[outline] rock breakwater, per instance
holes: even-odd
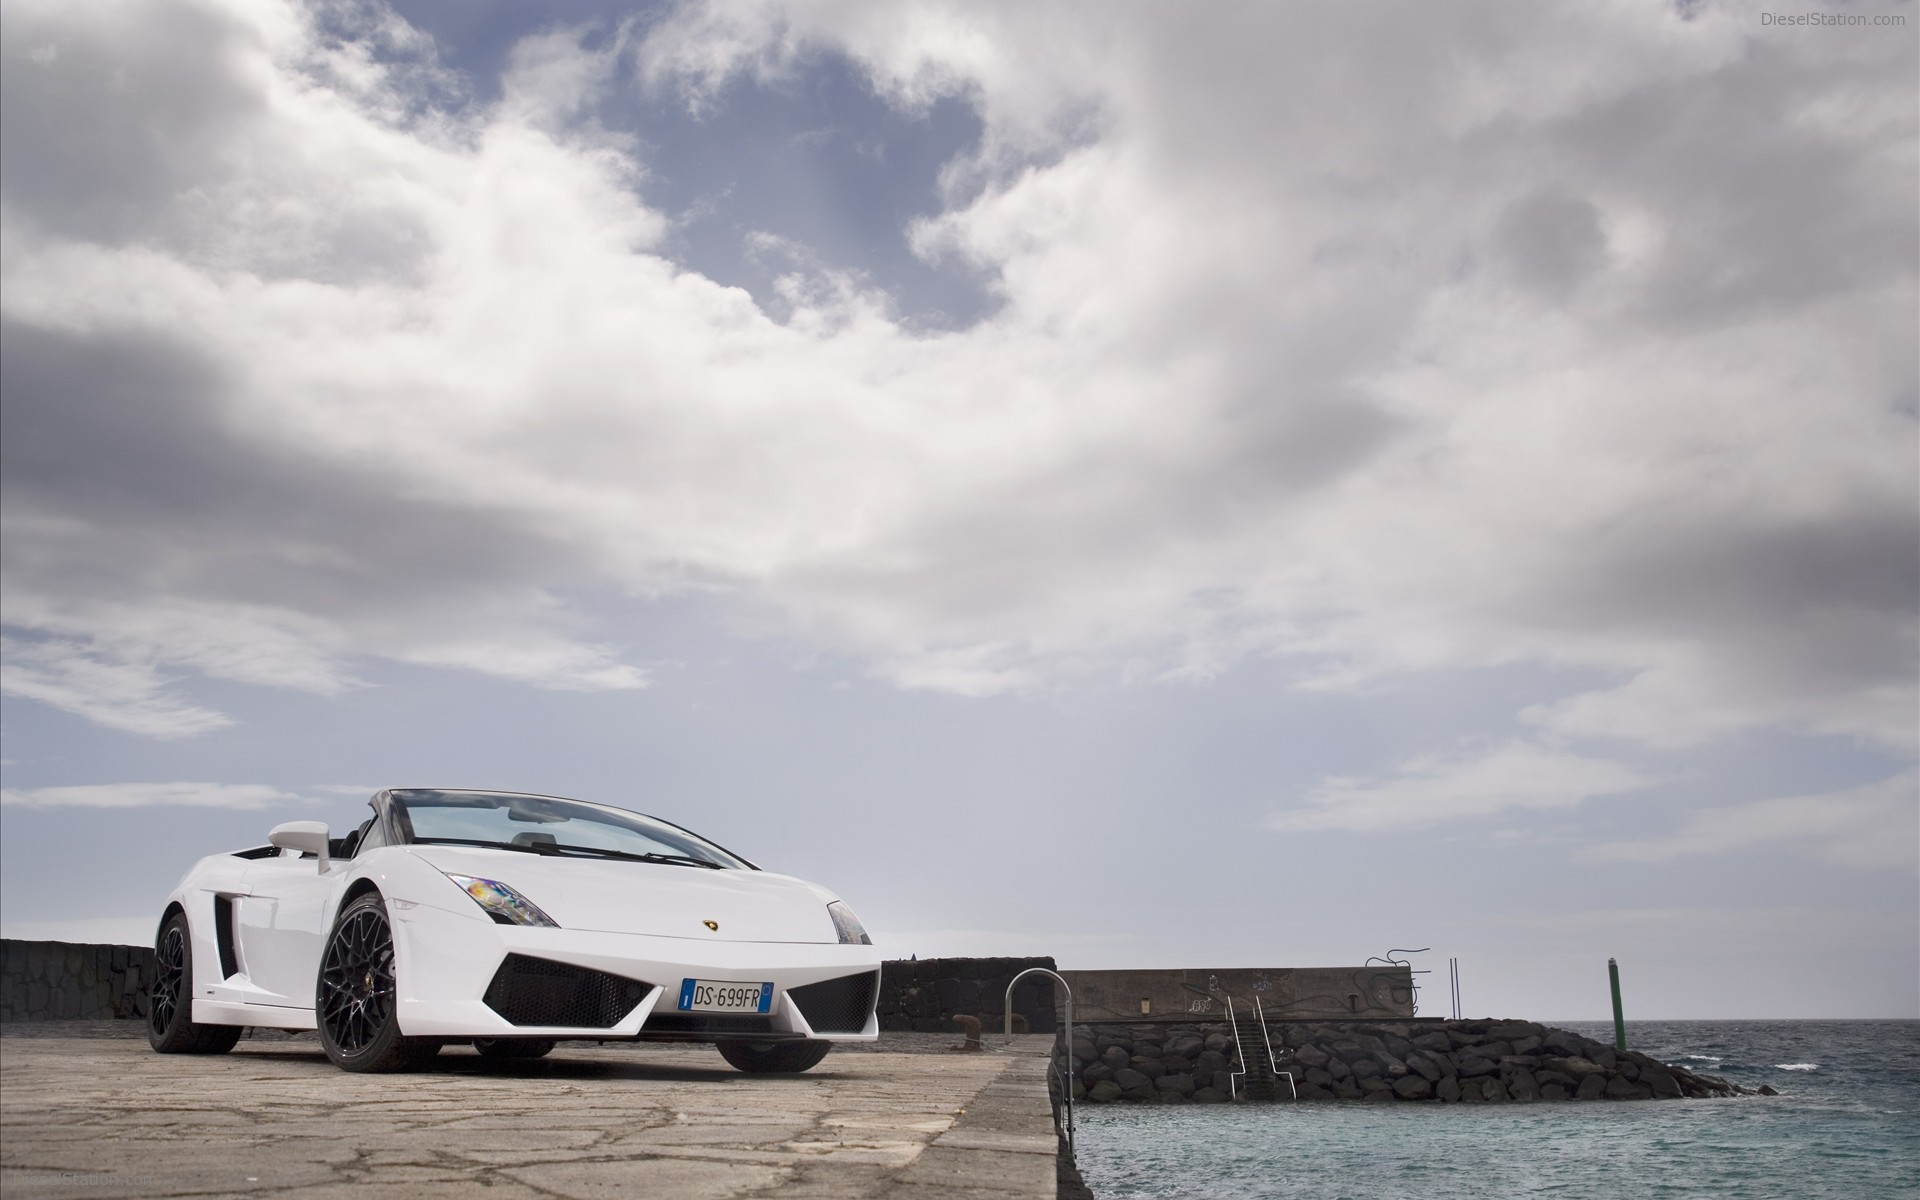
[[[1237,1098],[1272,1096],[1280,1099],[1403,1102],[1491,1103],[1728,1097],[1744,1091],[1727,1081],[1668,1064],[1636,1051],[1622,1051],[1579,1034],[1527,1021],[1495,1020],[1382,1022],[1270,1022],[1264,1034],[1256,1022],[1241,1020],[1238,1040],[1230,1023],[1075,1025],[1073,1043],[1072,1091],[1076,1101],[1099,1103],[1222,1103]],[[1065,1067],[1065,1048],[1056,1046],[1056,1064]]]

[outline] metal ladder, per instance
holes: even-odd
[[[1286,1080],[1291,1099],[1298,1101],[1297,1088],[1290,1073],[1281,1071],[1272,1046],[1260,999],[1255,998],[1256,1019],[1261,1036],[1261,1044],[1255,1049],[1264,1052],[1264,1058],[1250,1061],[1247,1056],[1231,997],[1225,1001],[1241,1069],[1229,1074],[1230,1098],[1237,1100],[1243,1078],[1249,1098],[1277,1101],[1278,1082],[1282,1077]]]
[[[1003,1024],[1003,1031],[1008,1047],[1013,1043],[1013,993],[1018,984],[1030,974],[1048,975],[1060,988],[1065,998],[1064,1051],[1064,1064],[1049,1056],[1048,1079],[1058,1087],[1058,1098],[1054,1106],[1055,1129],[1064,1140],[1070,1155],[1074,1146],[1075,1126],[1073,1110],[1073,1088],[1079,1069],[1073,1050],[1073,1000],[1071,988],[1058,972],[1042,967],[1024,969],[1012,978],[1006,990]]]

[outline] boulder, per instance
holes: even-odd
[[[1558,1083],[1542,1083],[1539,1089],[1540,1099],[1544,1101],[1562,1101],[1568,1099],[1570,1095],[1568,1088]]]
[[[1464,1078],[1471,1078],[1494,1075],[1499,1069],[1497,1061],[1486,1058],[1470,1053],[1456,1059],[1457,1073]]]
[[[1368,1080],[1380,1077],[1384,1072],[1380,1064],[1368,1058],[1364,1058],[1349,1064],[1353,1075],[1364,1084]]]
[[[1581,1055],[1581,1039],[1579,1035],[1563,1030],[1548,1030],[1542,1040],[1543,1049],[1567,1058]]]
[[[1131,1069],[1151,1079],[1156,1079],[1167,1073],[1164,1063],[1158,1058],[1136,1055],[1132,1060],[1130,1064]]]
[[[1204,1087],[1195,1089],[1190,1098],[1193,1103],[1225,1103],[1229,1097],[1211,1087]]]
[[[1114,1070],[1102,1062],[1095,1062],[1084,1068],[1080,1074],[1081,1080],[1090,1087],[1102,1081],[1111,1080],[1114,1076]]]
[[[1435,1030],[1415,1036],[1411,1041],[1412,1046],[1421,1050],[1439,1053],[1447,1053],[1453,1048],[1451,1040],[1444,1031]]]
[[[1351,1079],[1353,1075],[1352,1069],[1342,1060],[1336,1057],[1329,1059],[1326,1068],[1336,1081]]]
[[[1390,1087],[1384,1087],[1377,1090],[1366,1091],[1361,1098],[1363,1102],[1371,1102],[1376,1103],[1383,1102],[1392,1103],[1396,1098],[1394,1092]]]
[[[1654,1098],[1680,1098],[1683,1094],[1679,1081],[1672,1072],[1659,1065],[1645,1065],[1640,1068],[1640,1082],[1650,1087]]]
[[[1604,1073],[1586,1074],[1580,1081],[1574,1093],[1574,1098],[1578,1100],[1597,1100],[1604,1097],[1607,1082]]]
[[[1430,1084],[1438,1081],[1441,1077],[1441,1073],[1436,1063],[1426,1054],[1416,1052],[1409,1055],[1406,1061],[1406,1066]]]
[[[1425,1078],[1418,1075],[1406,1075],[1394,1081],[1392,1086],[1394,1093],[1403,1099],[1412,1100],[1426,1099],[1432,1095],[1432,1084]]]
[[[1152,1088],[1152,1079],[1130,1068],[1122,1068],[1114,1073],[1112,1081],[1118,1085],[1123,1092],[1129,1093]]]
[[[1513,1100],[1525,1102],[1532,1101],[1539,1098],[1539,1087],[1532,1073],[1523,1068],[1513,1071],[1504,1078],[1503,1082]]]
[[[1155,1086],[1164,1094],[1172,1093],[1187,1096],[1192,1094],[1196,1089],[1193,1077],[1186,1074],[1176,1074],[1168,1073],[1155,1079]]]
[[[1230,1045],[1230,1040],[1225,1035],[1216,1032],[1205,1036],[1204,1043],[1206,1049],[1224,1053]]]
[[[1195,1061],[1205,1049],[1204,1038],[1192,1033],[1178,1033],[1169,1035],[1164,1044],[1165,1053],[1169,1057],[1179,1057]]]
[[[1109,1046],[1101,1056],[1102,1061],[1112,1070],[1116,1072],[1130,1067],[1132,1057],[1128,1051],[1117,1046]]]
[[[1121,1087],[1112,1080],[1103,1080],[1090,1086],[1086,1094],[1086,1099],[1094,1103],[1111,1103],[1120,1099],[1123,1093]]]
[[[1302,1082],[1298,1089],[1298,1099],[1302,1101],[1313,1101],[1330,1100],[1334,1098],[1334,1094],[1329,1088],[1309,1082]],[[1201,1092],[1197,1091],[1194,1099],[1199,1100]]]
[[[1446,1102],[1458,1102],[1462,1096],[1462,1090],[1457,1080],[1452,1077],[1442,1077],[1434,1087],[1435,1096],[1439,1099]]]
[[[1376,1061],[1380,1063],[1388,1079],[1396,1079],[1406,1076],[1409,1072],[1408,1064],[1390,1055],[1382,1054],[1376,1056]]]
[[[1297,1048],[1294,1055],[1296,1061],[1310,1068],[1326,1066],[1330,1057],[1326,1052],[1308,1043]]]

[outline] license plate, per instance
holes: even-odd
[[[693,979],[684,979],[679,998],[678,1009],[685,1012],[769,1013],[774,992],[773,982],[747,983]]]

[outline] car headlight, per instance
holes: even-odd
[[[872,941],[857,917],[844,902],[834,901],[826,907],[836,929],[839,944],[850,944],[871,945]]]
[[[558,927],[557,923],[529,900],[510,886],[494,880],[446,872],[447,876],[467,893],[496,923],[526,926]]]

